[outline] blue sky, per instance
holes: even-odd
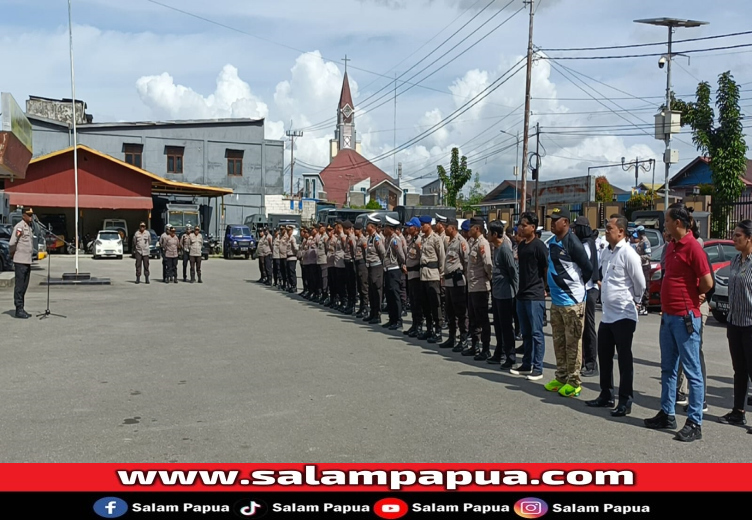
[[[333,126],[311,127],[334,116],[342,74],[342,56],[348,54],[356,105],[390,82],[386,77],[402,74],[477,13],[489,0],[348,0],[271,2],[256,0],[159,0],[166,4],[231,27],[236,31],[142,0],[73,0],[74,40],[77,97],[86,101],[96,121],[213,117],[267,117],[267,136],[277,138],[291,125],[310,129],[296,143],[296,156],[313,166],[326,164],[326,145],[333,132]],[[605,96],[628,98],[602,104],[595,102],[545,61],[535,64],[532,110],[545,130],[559,132],[541,137],[548,156],[543,159],[542,178],[583,175],[589,166],[617,161],[623,156],[658,157],[663,144],[649,136],[622,136],[642,131],[625,125],[634,124],[646,130],[665,90],[665,72],[657,67],[658,57],[616,60],[562,61],[558,63],[627,93],[622,93],[586,79],[586,83]],[[535,19],[534,44],[542,49],[614,45],[665,41],[665,29],[635,24],[633,19],[663,16],[698,19],[710,22],[705,28],[678,30],[676,40],[748,30],[752,8],[745,0],[714,3],[695,1],[541,0]],[[4,53],[0,90],[11,92],[21,104],[30,95],[70,97],[66,0],[0,0],[0,40]],[[502,151],[509,139],[498,131],[521,131],[522,112],[509,113],[523,102],[524,71],[447,127],[397,154],[406,177],[422,177],[416,183],[427,182],[452,146],[460,146],[489,187],[509,177],[515,161],[515,147]],[[397,144],[405,142],[456,109],[510,67],[526,52],[527,18],[523,11],[449,65],[397,98]],[[742,49],[693,55],[689,65],[686,58],[675,58],[673,90],[681,94],[693,93],[699,78],[715,83],[718,74],[730,69],[740,83],[750,82],[741,102],[752,110],[752,74],[748,50]],[[356,121],[366,156],[376,156],[393,148],[395,121],[392,101],[379,108],[356,110]],[[496,13],[509,0],[497,0],[452,40],[403,77],[407,79],[489,18],[489,23],[415,80],[421,79],[523,6],[516,0],[502,13]],[[684,44],[679,50],[752,43],[752,35]],[[678,143],[683,165],[696,155],[686,134]],[[607,172],[612,182],[627,187],[634,176],[619,169]],[[664,46],[612,51],[616,55],[664,52]],[[393,159],[378,162],[390,174]]]

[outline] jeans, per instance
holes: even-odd
[[[688,333],[685,325],[683,316],[675,316],[664,314],[661,319],[660,338],[661,362],[661,408],[666,414],[671,416],[675,415],[675,405],[677,377],[680,360],[684,368],[684,371],[689,383],[689,397],[688,418],[698,425],[702,424],[704,395],[704,386],[699,354],[700,348],[700,337],[702,322],[701,317],[691,317],[693,329],[692,335]]]
[[[521,367],[526,369],[531,368],[535,372],[542,372],[543,368],[543,359],[545,352],[545,338],[543,332],[543,321],[545,310],[545,301],[523,300],[517,300],[517,311],[520,322],[521,331],[523,338],[523,343],[524,353]]]

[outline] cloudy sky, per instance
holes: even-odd
[[[510,178],[517,157],[514,134],[522,131],[525,69],[506,79],[526,52],[528,19],[522,0],[287,0],[281,3],[264,0],[129,0],[73,0],[74,49],[77,98],[85,100],[95,121],[244,117],[266,117],[266,137],[280,140],[288,128],[303,129],[305,135],[296,141],[296,172],[326,165],[346,56],[356,108],[356,124],[366,158],[383,157],[376,164],[391,174],[397,161],[403,163],[403,177],[420,186],[436,177],[436,165],[447,162],[450,148],[459,146],[488,187]],[[663,143],[652,138],[652,118],[665,93],[666,73],[657,66],[658,56],[625,59],[537,61],[533,70],[532,124],[541,124],[542,180],[587,174],[587,167],[662,156]],[[747,31],[752,8],[748,0],[733,0],[715,3],[697,0],[632,1],[610,0],[536,0],[534,43],[540,50],[665,42],[666,29],[632,23],[636,19],[659,17],[691,18],[710,22],[706,27],[677,30],[675,40]],[[0,90],[11,92],[22,105],[29,95],[70,98],[67,0],[0,0]],[[718,74],[730,69],[742,87],[742,106],[752,114],[752,46],[675,58],[673,90],[687,98],[701,79],[715,85]],[[604,56],[665,53],[664,45],[603,51],[543,51],[548,56]],[[703,49],[752,43],[752,34],[679,44],[675,50]],[[634,183],[634,174],[615,168],[600,170],[612,183],[626,188]],[[676,170],[697,155],[686,133],[675,142],[682,158]],[[467,109],[447,125],[431,128],[463,106]],[[491,85],[499,87],[479,102],[471,99]],[[393,158],[394,142],[407,145]],[[395,124],[394,75],[398,76]],[[652,174],[642,174],[641,181],[650,182]]]

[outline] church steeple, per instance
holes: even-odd
[[[338,108],[338,126],[342,124],[354,124],[354,105],[352,99],[347,72],[345,72]]]
[[[354,122],[354,104],[352,98],[347,70],[347,61],[351,61],[345,56],[345,70],[341,92],[337,110],[337,123],[334,139],[330,141],[330,163],[339,151],[349,149],[360,153],[360,146],[358,142]]]

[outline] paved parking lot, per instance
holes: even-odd
[[[0,383],[4,414],[0,426],[0,462],[655,462],[752,462],[751,437],[743,429],[714,422],[732,405],[731,370],[724,329],[711,320],[705,334],[710,412],[705,416],[704,440],[686,445],[673,440],[673,434],[642,428],[642,419],[653,415],[659,406],[658,314],[641,320],[635,342],[637,396],[631,417],[614,419],[606,411],[587,408],[583,401],[597,396],[597,379],[586,379],[580,399],[567,399],[545,392],[542,385],[553,375],[553,351],[548,328],[545,380],[531,383],[487,365],[317,307],[303,300],[254,283],[259,276],[255,261],[211,259],[204,263],[204,284],[134,285],[132,261],[81,259],[81,271],[113,278],[109,287],[51,287],[51,312],[66,316],[16,321],[12,316],[12,289],[0,289],[2,340]],[[26,311],[36,315],[46,308],[45,262],[34,270]],[[73,270],[73,257],[52,258],[52,276]]]

